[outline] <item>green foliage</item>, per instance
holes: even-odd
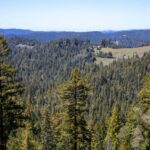
[[[145,76],[144,81],[144,86],[140,92],[139,94],[140,102],[139,103],[141,104],[138,104],[142,106],[142,109],[144,109],[144,111],[148,111],[146,110],[150,109],[150,75],[146,75],[148,76]]]
[[[56,148],[56,143],[53,133],[52,129],[49,115],[47,110],[46,109],[43,115],[42,125],[41,130],[41,136],[42,150],[55,150]]]
[[[110,116],[114,103],[118,103],[119,107],[121,110],[119,115],[121,118],[122,123],[124,123],[124,117],[129,110],[130,105],[137,99],[137,93],[143,82],[143,78],[146,73],[150,72],[150,54],[146,54],[141,58],[136,56],[126,60],[121,60],[108,66],[96,65],[93,61],[94,53],[88,49],[93,46],[88,42],[76,40],[62,40],[46,43],[42,43],[30,41],[20,41],[20,40],[13,43],[9,43],[13,50],[8,57],[10,61],[19,71],[19,77],[21,77],[26,86],[26,91],[22,98],[29,96],[30,100],[26,99],[24,103],[28,102],[28,109],[26,111],[29,120],[25,124],[25,128],[22,130],[29,134],[24,134],[23,142],[25,146],[42,148],[40,141],[47,145],[52,144],[53,138],[56,143],[58,149],[72,149],[75,140],[75,130],[78,136],[77,137],[77,142],[80,149],[105,149],[104,139],[107,132],[107,138],[111,135],[113,143],[109,140],[107,143],[108,148],[114,145],[121,149],[131,149],[131,146],[140,144],[145,150],[148,146],[149,141],[143,139],[148,139],[149,135],[148,117],[149,115],[149,101],[147,97],[149,85],[139,94],[141,98],[138,104],[132,107],[126,119],[125,128],[123,126],[119,132],[120,124],[112,114],[113,120],[112,126],[108,123],[110,127],[106,128],[105,120]],[[92,85],[92,95],[88,98],[89,87],[80,79],[82,78]],[[46,116],[43,116],[43,107],[49,110],[48,116],[50,116],[50,122],[48,123],[49,119],[45,119]],[[76,111],[78,124],[76,130],[74,124],[74,119],[75,109]],[[77,66],[82,73],[82,75],[75,69],[70,80],[71,70]],[[67,80],[69,80],[60,87],[58,96],[56,86]],[[10,136],[9,143],[15,143],[15,136]],[[137,132],[140,136],[140,142],[136,139]],[[74,94],[75,83],[76,81],[77,94]],[[77,102],[75,107],[74,95],[76,95]],[[14,72],[8,66],[10,72]],[[7,65],[3,66],[3,68],[7,68]],[[2,76],[0,80],[5,79]],[[92,124],[90,123],[90,119],[92,120]],[[19,138],[19,133],[17,133]]]
[[[28,96],[26,100],[25,107],[25,116],[28,118],[26,119],[24,124],[25,124],[24,130],[25,132],[23,142],[23,150],[33,150],[37,149],[38,150],[42,150],[42,147],[40,141],[39,143],[40,139],[33,133],[32,116],[33,112],[32,107],[30,96]]]
[[[49,110],[53,113],[58,112],[58,104],[59,102],[56,90],[57,85],[69,79],[71,72],[72,68],[77,67],[83,72],[88,82],[92,85],[93,89],[93,96],[91,96],[90,101],[95,105],[92,109],[92,104],[88,105],[89,109],[93,114],[93,119],[101,121],[100,116],[104,118],[110,115],[112,108],[113,104],[117,101],[120,105],[124,103],[124,111],[120,112],[125,114],[129,107],[131,103],[137,99],[137,93],[142,84],[142,80],[145,74],[150,71],[150,54],[146,54],[141,58],[136,56],[133,58],[125,60],[121,60],[112,64],[108,66],[97,65],[90,60],[95,56],[92,52],[87,51],[91,45],[86,42],[78,40],[60,40],[56,41],[47,43],[36,43],[32,49],[28,48],[20,47],[11,43],[13,50],[9,57],[12,63],[18,68],[20,77],[22,77],[26,86],[26,91],[25,95],[30,94],[32,102],[35,108],[36,108],[35,113],[40,118],[39,114],[41,106],[45,105],[45,104],[49,106]]]
[[[113,58],[113,56],[112,52],[107,52],[109,53],[105,52],[105,53],[101,51],[96,54],[97,57],[106,58]]]
[[[16,70],[7,62],[6,57],[9,51],[9,49],[7,45],[7,42],[2,38],[4,37],[0,37],[0,92],[0,135],[0,149],[4,150],[5,148],[6,150],[6,144],[10,133],[15,131],[18,127],[22,125],[23,113],[22,101],[21,100],[20,95],[23,91],[23,89],[20,83],[16,78]]]
[[[40,145],[39,141],[34,135],[31,130],[30,130],[26,128],[24,131],[25,131],[25,137],[24,138],[22,150],[36,150],[34,149],[38,150],[42,150],[41,143]]]
[[[2,57],[7,55],[9,51],[9,49],[6,41],[0,34],[0,56],[2,60]]]
[[[10,134],[9,139],[7,145],[7,150],[42,150],[42,148],[38,141],[39,140],[35,138],[32,132],[26,129],[22,128],[21,128],[19,129],[18,129],[15,135]]]
[[[150,79],[150,75],[147,75],[145,78],[144,85],[140,92],[139,93],[139,101],[138,101],[132,106],[130,111],[128,112],[127,121],[124,127],[122,127],[126,129],[125,132],[124,136],[121,137],[122,142],[121,145],[124,143],[124,144],[128,143],[128,144],[131,148],[136,149],[141,148],[141,150],[145,150],[149,149],[150,145],[149,136],[150,138],[150,118],[149,120],[150,113],[150,109],[149,105],[150,99]]]
[[[66,139],[68,139],[69,145],[66,147],[69,149],[86,149],[88,142],[88,135],[87,124],[85,120],[84,115],[86,112],[87,111],[86,106],[88,96],[89,86],[82,81],[81,78],[80,73],[78,69],[74,69],[72,72],[71,80],[62,85],[59,92],[60,94],[60,96],[63,101],[63,106],[65,114],[66,117],[64,119],[63,130],[62,132]]]
[[[100,123],[98,122],[97,122],[91,126],[89,130],[90,130],[91,136],[91,150],[104,150],[104,139],[106,135],[106,129],[105,122],[101,121]]]
[[[24,121],[24,125],[25,125],[24,127],[17,130],[16,134],[11,134],[9,137],[9,139],[7,143],[7,149],[10,150],[42,150],[42,147],[39,141],[40,141],[40,139],[34,135],[33,130],[31,117],[32,115],[32,107],[30,97],[29,95],[26,100],[25,106],[25,110],[24,115],[26,118]]]
[[[112,115],[109,121],[109,124],[106,137],[105,139],[107,148],[109,144],[108,144],[110,141],[110,146],[112,150],[116,150],[118,148],[119,144],[119,140],[117,136],[118,131],[119,132],[121,125],[119,112],[118,107],[116,104],[113,108],[112,113]]]
[[[10,134],[9,137],[7,144],[7,150],[21,150],[21,149],[24,145],[23,146],[24,135],[26,135],[22,133],[24,133],[23,129],[19,128],[16,133],[14,136],[14,134]]]

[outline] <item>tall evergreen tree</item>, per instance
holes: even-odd
[[[116,150],[117,150],[119,144],[119,140],[117,136],[117,134],[119,131],[121,123],[120,125],[120,119],[119,110],[117,105],[116,104],[113,108],[112,113],[112,115],[110,119],[108,128],[106,138],[105,140],[106,142],[107,149]]]
[[[41,150],[42,148],[41,149],[41,144],[40,144],[38,139],[37,139],[33,133],[32,128],[32,116],[31,118],[33,111],[30,97],[29,95],[26,100],[25,111],[25,115],[27,118],[25,122],[25,127],[24,129],[25,133],[23,141],[23,145],[22,150],[36,150],[34,149],[38,150]]]
[[[86,106],[88,96],[89,86],[82,81],[81,78],[80,73],[78,69],[75,69],[72,71],[71,80],[67,82],[61,86],[60,95],[63,101],[63,106],[65,113],[64,128],[63,132],[67,139],[69,140],[68,149],[73,150],[86,149],[87,147],[88,139],[88,135],[89,133],[87,129],[87,125],[85,119],[84,120],[84,115],[86,112],[87,111]]]
[[[41,135],[42,149],[45,150],[55,150],[56,148],[56,144],[52,130],[51,124],[48,112],[49,111],[45,110],[43,115],[42,128]]]
[[[23,113],[22,103],[20,97],[20,95],[23,91],[23,89],[21,85],[17,79],[16,81],[16,70],[7,62],[6,57],[9,51],[6,40],[2,37],[0,35],[0,148],[1,150],[5,150],[6,149],[6,145],[10,132],[15,131],[20,125],[21,127],[21,121],[23,118],[22,111]]]

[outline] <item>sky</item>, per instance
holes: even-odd
[[[30,29],[36,31],[93,31],[114,30],[119,30],[142,29],[150,29],[150,0],[0,0],[0,28],[9,28]]]

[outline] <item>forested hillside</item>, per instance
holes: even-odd
[[[116,44],[120,47],[136,47],[144,45],[149,45],[150,43],[150,30],[140,30],[114,31],[105,31],[85,32],[47,32],[26,30],[16,29],[0,29],[0,33],[4,34],[8,39],[13,37],[16,36],[23,38],[24,38],[41,41],[41,42],[45,42],[57,40],[62,39],[73,39],[75,38],[86,41],[86,40],[90,40],[92,42],[90,43],[98,44],[104,39],[106,39],[108,43],[110,42],[111,44],[118,43]]]
[[[148,149],[150,145],[149,140],[150,131],[149,126],[149,101],[150,97],[149,90],[150,57],[150,53],[145,53],[142,58],[137,55],[131,58],[118,60],[106,66],[102,64],[96,64],[96,58],[93,49],[93,43],[87,40],[71,39],[62,39],[45,43],[20,37],[8,38],[8,44],[11,50],[8,56],[0,59],[9,61],[17,70],[16,78],[21,79],[24,86],[24,93],[21,97],[23,101],[22,104],[24,113],[23,114],[24,118],[22,122],[23,126],[17,129],[13,129],[9,134],[9,138],[7,138],[7,150],[14,150],[24,149],[33,150],[48,150],[63,149],[94,150],[109,149],[116,150],[137,149],[139,148],[144,150]],[[139,46],[133,38],[131,39],[137,44],[132,44],[132,46]],[[6,48],[1,46],[1,52]],[[112,33],[111,38],[114,38]],[[139,42],[140,45],[144,43]],[[122,32],[121,35],[126,33]]]

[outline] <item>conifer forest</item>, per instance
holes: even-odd
[[[1,20],[0,27],[0,150],[150,150],[150,27],[143,26],[149,23],[144,19],[150,15],[148,0],[144,3],[140,0],[134,3],[128,0],[122,3],[116,0],[112,0],[109,5],[103,0],[99,2],[95,0],[92,2],[74,1],[65,3],[56,0],[58,2],[43,0],[45,3],[33,0],[32,2],[14,0],[14,3],[8,0],[10,5],[7,5],[7,14],[2,7],[6,2],[0,3],[0,16]],[[95,17],[97,23],[101,22],[104,24],[98,24],[100,29],[96,28],[96,24],[94,20]],[[11,28],[8,29],[5,23],[9,24]],[[114,30],[109,30],[107,23]],[[31,27],[34,31],[26,29]],[[137,11],[136,7],[142,9]],[[110,9],[110,13],[106,11]],[[10,21],[6,21],[9,17]],[[43,24],[45,28],[41,28]],[[144,17],[141,20],[140,16]]]

